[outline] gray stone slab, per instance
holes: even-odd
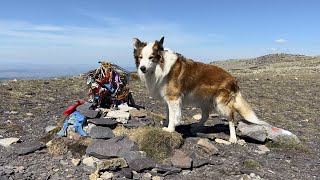
[[[17,153],[19,155],[24,155],[35,152],[37,150],[38,150],[42,149],[46,147],[46,145],[42,143],[37,141],[33,141],[33,142],[20,143],[12,145],[12,147],[15,153]]]
[[[134,142],[123,136],[119,136],[121,137],[116,137],[108,140],[98,139],[94,140],[88,147],[86,150],[86,154],[97,158],[102,158],[106,159],[114,157],[120,157],[120,155],[127,153],[132,150],[137,150],[138,148]]]
[[[79,105],[76,109],[76,110],[83,114],[85,117],[90,118],[96,118],[98,116],[99,112],[100,111],[97,111],[90,109],[92,107],[92,103],[85,103],[81,105]]]
[[[110,128],[106,127],[99,126],[96,126],[92,127],[89,133],[89,134],[91,138],[100,139],[109,139],[114,137],[114,134]]]
[[[92,119],[88,119],[88,122],[91,123],[92,123],[98,126],[113,126],[117,124],[118,122],[113,118],[96,118]]]
[[[237,127],[237,135],[241,137],[250,138],[257,141],[261,142],[265,142],[267,137],[266,131],[264,127],[260,125],[250,124],[245,123],[240,121]]]

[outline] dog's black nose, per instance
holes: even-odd
[[[144,74],[146,71],[146,67],[145,66],[141,66],[140,69]]]

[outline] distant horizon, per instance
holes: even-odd
[[[86,73],[91,70],[93,70],[99,67],[99,63],[89,64],[49,64],[27,63],[25,62],[21,63],[17,63],[11,62],[3,64],[2,65],[0,61],[0,80],[11,80],[16,79],[23,80],[40,79],[57,78],[75,76]],[[249,58],[245,58],[229,59],[213,61],[208,62],[208,63],[221,61],[253,59],[268,55],[281,54],[301,56],[307,56],[309,55],[298,54],[278,53],[274,53],[270,54],[267,54],[260,56]],[[123,66],[116,64],[130,72],[136,71],[136,67],[134,65],[130,66]],[[24,65],[32,65],[28,67]],[[316,56],[309,56],[310,57],[318,57]],[[11,65],[15,64],[15,66]]]
[[[78,63],[64,63],[58,62],[60,63],[43,63],[25,62],[21,61],[19,62],[5,61],[1,61],[0,59],[0,65],[9,65],[15,64],[22,65],[33,65],[46,66],[50,65],[55,66],[62,66],[64,65],[69,66],[73,65],[82,66],[88,66],[90,67],[95,66],[99,66],[98,59],[97,62],[85,63],[84,62]],[[320,54],[318,55],[297,54],[293,53],[269,53],[267,54],[263,54],[263,55],[247,57],[239,58],[220,59],[213,59],[206,62],[204,63],[209,63],[215,61],[237,60],[244,59],[250,59],[257,58],[263,56],[274,54],[280,54],[297,55],[310,56],[315,57],[320,56]],[[130,68],[135,67],[135,65],[133,59],[131,64],[124,65],[118,64],[119,63],[113,61],[109,61],[109,62],[114,63],[124,68]],[[196,59],[193,60],[198,61],[203,62],[203,61]],[[189,58],[188,56],[187,58]],[[1,70],[1,66],[0,67]]]

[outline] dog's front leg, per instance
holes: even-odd
[[[176,99],[178,100],[169,100],[167,101],[168,111],[169,122],[168,127],[164,127],[163,130],[170,132],[174,132],[175,131],[175,127],[180,124],[181,118],[181,99]]]
[[[165,120],[163,124],[164,126],[168,126],[169,120],[169,108],[167,103],[165,103],[166,116]]]

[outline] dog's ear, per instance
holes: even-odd
[[[159,50],[162,51],[163,51],[164,48],[163,47],[164,37],[162,37],[159,42],[158,39],[155,43],[154,48]]]
[[[137,38],[133,38],[133,41],[134,49],[137,49],[142,46],[142,42]]]
[[[164,38],[165,37],[162,37],[159,42],[159,43],[163,48]]]

